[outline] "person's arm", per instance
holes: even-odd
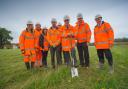
[[[39,38],[39,45],[43,50],[44,46],[44,35],[42,33]]]
[[[114,43],[114,33],[112,28],[110,24],[108,23],[106,23],[105,26],[105,30],[106,30],[108,34],[108,38],[110,47],[112,47]]]
[[[22,32],[19,38],[19,46],[22,53],[23,55],[25,52],[25,46],[24,48],[25,40],[25,32]]]
[[[90,28],[88,24],[86,24],[86,28],[87,40],[88,44],[89,43],[91,38],[91,32]]]
[[[47,33],[47,40],[51,47],[53,45],[53,41],[52,43],[50,35],[50,29]]]

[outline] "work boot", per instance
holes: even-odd
[[[55,65],[52,65],[52,68],[55,69]]]
[[[100,62],[99,63],[99,64],[97,68],[102,69],[103,69],[104,64]]]
[[[114,69],[113,66],[109,66],[109,73],[112,74],[114,73]]]
[[[31,69],[35,68],[34,67],[35,62],[31,62]]]
[[[28,71],[30,69],[30,65],[29,62],[26,62],[25,64]]]

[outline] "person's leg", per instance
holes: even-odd
[[[28,71],[30,69],[30,65],[29,61],[29,59],[30,61],[29,56],[24,56],[24,62],[27,69]]]
[[[110,69],[110,73],[113,73],[114,72],[113,67],[113,59],[112,54],[110,49],[105,49],[104,51],[106,58],[107,58]]]
[[[43,64],[42,63],[42,51],[40,49],[39,56],[40,68]]]
[[[89,61],[90,63],[89,58],[89,52],[87,43],[85,43],[81,46],[84,46],[82,47],[84,51],[84,58],[85,64],[84,62],[85,66],[85,67],[89,67]]]
[[[45,54],[43,50],[42,53],[42,65],[44,66],[45,65],[44,62]]]
[[[67,57],[66,59],[66,55],[65,51],[63,51],[64,63],[65,65],[67,61],[66,62]]]
[[[55,48],[54,47],[50,47],[51,60],[52,67],[55,68]]]
[[[110,49],[107,49],[103,52],[105,52],[105,55],[108,61],[108,63],[111,67],[113,64],[113,59],[112,54]]]
[[[60,64],[62,64],[62,47],[60,43],[59,47],[58,51],[59,49],[60,60]]]
[[[57,64],[58,65],[62,64],[62,62],[60,52],[60,45],[56,47],[56,52]]]
[[[64,64],[66,64],[66,60],[65,53],[66,52],[62,51],[63,54]]]
[[[48,51],[44,51],[44,64],[47,68],[47,57]]]
[[[74,47],[71,51],[71,56],[74,60],[74,64],[73,62],[74,66],[77,66],[77,62],[76,53],[76,51]],[[73,61],[73,60],[72,59],[72,61]]]
[[[30,59],[31,57],[31,69],[35,68],[34,67],[34,66],[36,59],[36,54],[31,54]]]
[[[102,49],[97,49],[97,53],[99,60],[99,68],[102,68],[104,64],[104,50]]]
[[[83,49],[81,45],[81,44],[78,43],[77,46],[79,57],[81,67],[82,66],[84,66],[84,62],[83,55]]]
[[[66,62],[66,65],[69,66],[70,64],[71,58],[70,60],[70,55],[69,51],[63,51],[64,55],[64,58]]]
[[[41,60],[40,56],[41,58],[40,51],[39,49],[36,53],[36,62],[35,64],[38,68],[41,64],[41,62],[40,64]]]

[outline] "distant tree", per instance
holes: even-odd
[[[11,32],[12,31],[7,30],[6,28],[1,28],[0,26],[0,49],[4,48],[4,45],[11,44],[11,40],[14,39],[10,36]]]
[[[116,37],[115,42],[128,42],[128,38],[123,37],[125,38],[117,38]]]

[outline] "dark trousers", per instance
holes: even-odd
[[[64,59],[65,64],[70,65],[71,60],[70,53],[69,51],[63,51]]]
[[[59,51],[60,50],[60,46],[55,46],[57,47],[50,46],[50,50],[51,58],[51,62],[52,66],[55,66],[55,55],[56,53],[57,65],[59,65],[62,63],[60,61],[61,59]]]
[[[74,60],[74,65],[78,64],[77,63],[76,52],[75,48],[72,48],[71,52],[71,56]],[[73,60],[72,59],[72,61],[73,61]]]
[[[112,66],[113,64],[113,59],[112,54],[110,49],[97,49],[97,53],[99,60],[100,63],[104,64],[104,55],[108,61],[109,65]]]
[[[42,60],[42,64],[45,66],[47,66],[47,59],[48,51],[42,51],[42,56],[43,54]]]
[[[59,59],[61,65],[62,63],[62,47],[63,46],[59,45],[59,49],[60,61]]]
[[[80,65],[82,66],[86,65],[84,66],[87,67],[89,66],[89,53],[88,46],[86,42],[82,42],[84,43],[77,43],[78,54],[79,54]]]

